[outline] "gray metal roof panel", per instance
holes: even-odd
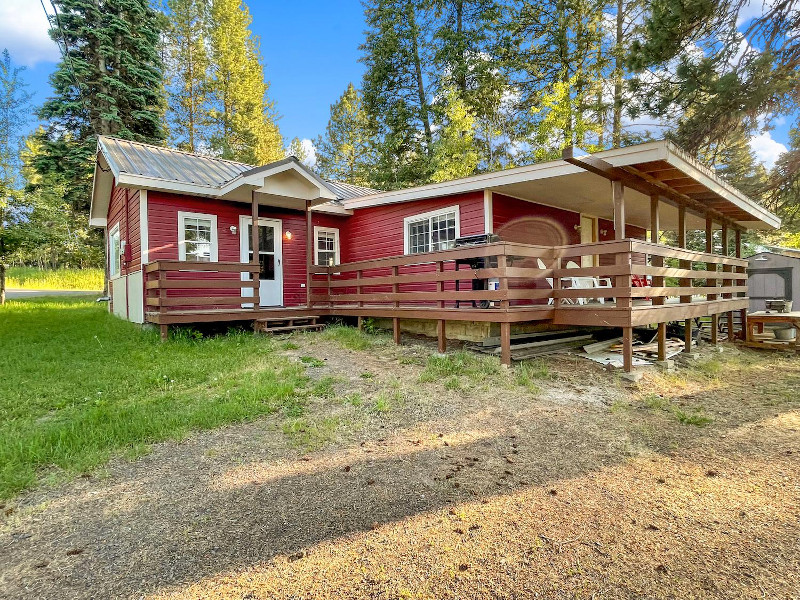
[[[183,182],[212,187],[220,187],[240,174],[252,169],[251,165],[208,156],[204,156],[147,144],[103,136],[100,141],[106,152],[106,158],[114,163],[115,171],[165,180]]]
[[[102,136],[99,140],[108,161],[117,172],[169,181],[194,184],[209,187],[220,188],[239,176],[245,176],[252,172],[296,158],[288,158],[269,165],[258,167],[243,163],[207,156],[112,137]],[[341,200],[369,196],[380,191],[339,181],[320,180]]]
[[[337,181],[325,180],[337,196],[342,200],[356,198],[380,193],[380,191],[370,188],[355,185],[344,182]]]

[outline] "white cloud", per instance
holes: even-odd
[[[306,158],[303,162],[307,167],[312,168],[315,166],[317,161],[316,156],[316,149],[313,143],[310,139],[305,138],[301,140],[301,145],[306,154]]]
[[[761,16],[764,12],[766,7],[770,5],[762,0],[750,0],[747,4],[743,5],[737,16],[737,27],[741,26],[748,22],[752,19]]]
[[[763,163],[768,168],[772,168],[780,155],[788,150],[786,146],[774,140],[769,131],[765,131],[751,138],[749,143],[751,148],[755,154],[758,161]]]
[[[49,24],[40,2],[36,0],[1,0],[0,5],[0,49],[7,48],[14,63],[30,67],[34,66],[40,62],[56,62],[60,57],[60,53],[57,45],[49,38],[48,33]]]

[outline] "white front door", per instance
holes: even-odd
[[[283,306],[283,298],[282,240],[281,236],[283,229],[281,220],[260,218],[258,223],[259,233],[259,288],[260,306]],[[241,262],[248,263],[252,261],[252,217],[242,215],[240,219],[240,240]],[[242,291],[242,297],[252,297],[252,290],[245,287]],[[242,280],[249,280],[249,276],[243,273]],[[243,305],[244,307],[252,307],[252,303]]]

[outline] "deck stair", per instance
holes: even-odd
[[[325,327],[325,324],[318,322],[319,316],[311,315],[302,315],[304,316],[283,317],[273,316],[256,319],[254,322],[254,330],[258,333],[289,333],[297,331],[318,331]]]

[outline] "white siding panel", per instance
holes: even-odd
[[[142,324],[144,320],[143,291],[143,277],[142,270],[128,275],[127,297],[128,303],[128,319],[132,322]]]

